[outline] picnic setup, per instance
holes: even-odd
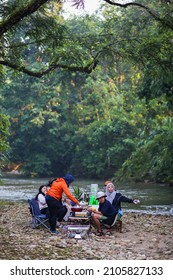
[[[68,238],[83,239],[88,238],[91,231],[97,228],[93,219],[94,215],[97,215],[99,206],[99,199],[104,198],[105,200],[106,195],[103,191],[98,192],[98,184],[91,184],[90,191],[90,196],[87,192],[82,194],[82,199],[78,205],[72,202],[68,203],[64,202],[67,206],[68,210],[66,214],[61,222],[56,221],[56,231],[59,232]],[[39,207],[39,203],[36,198],[28,199],[28,204],[31,217],[31,225],[33,229],[37,229],[39,227],[45,227],[50,232],[50,223],[49,225],[50,218],[50,214],[45,212],[44,215],[41,211]],[[121,233],[122,229],[122,220],[118,213],[117,213],[111,223],[112,224],[107,224],[102,221],[101,226],[103,231],[109,234],[111,229],[116,223],[119,224],[119,229]]]

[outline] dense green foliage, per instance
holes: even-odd
[[[153,1],[149,8],[158,13],[159,20],[144,9],[129,6],[127,9],[106,5],[103,11],[102,17],[86,16],[82,18],[74,18],[63,21],[55,12],[57,8],[52,10],[48,17],[49,24],[52,17],[60,22],[59,29],[54,28],[46,30],[45,36],[52,36],[48,44],[46,38],[42,46],[39,42],[46,26],[39,25],[37,21],[31,24],[36,24],[35,36],[38,40],[39,52],[32,46],[7,54],[10,61],[15,53],[15,62],[20,64],[24,56],[33,71],[41,71],[42,67],[45,62],[58,60],[68,67],[60,71],[59,69],[39,79],[23,73],[14,75],[12,70],[3,68],[3,84],[0,89],[0,96],[2,100],[1,112],[10,116],[11,126],[9,159],[16,164],[21,164],[21,170],[30,175],[40,176],[63,175],[67,170],[80,177],[91,177],[124,179],[131,177],[137,180],[150,180],[170,183],[173,179],[172,169],[173,161],[173,127],[172,123],[173,95],[173,86],[172,82],[173,70],[173,56],[172,39],[173,31],[171,26],[172,4],[167,2]],[[30,29],[24,32],[23,25],[13,38],[14,41],[22,37],[34,35]],[[81,70],[84,66],[93,71],[70,71],[72,66],[80,67],[76,70]],[[42,12],[46,13],[47,5]],[[97,62],[93,69],[93,61]],[[21,24],[27,25],[27,20]],[[149,1],[143,1],[144,5]],[[11,36],[11,32],[6,35]],[[19,51],[24,51],[24,55]]]
[[[4,164],[4,162],[8,161],[7,160],[5,152],[9,149],[9,145],[7,139],[8,139],[10,126],[9,117],[2,114],[0,114],[0,169],[3,168]]]

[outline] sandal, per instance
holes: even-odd
[[[105,234],[106,235],[110,236],[111,234],[110,230],[107,230]]]

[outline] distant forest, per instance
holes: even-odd
[[[1,83],[0,92],[0,171],[18,170],[26,175],[34,177],[47,176],[61,176],[69,172],[80,178],[93,178],[122,180],[149,181],[173,184],[173,72],[173,1],[136,1],[132,4],[122,5],[108,3],[114,1],[105,1],[96,14],[79,17],[74,16],[64,20],[63,13],[63,1],[0,1],[0,16],[2,20],[0,24],[0,79]]]

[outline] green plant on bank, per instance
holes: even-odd
[[[80,189],[80,187],[76,186],[71,187],[73,188],[74,194],[74,196],[77,197],[75,198],[79,200],[81,197],[82,193]]]

